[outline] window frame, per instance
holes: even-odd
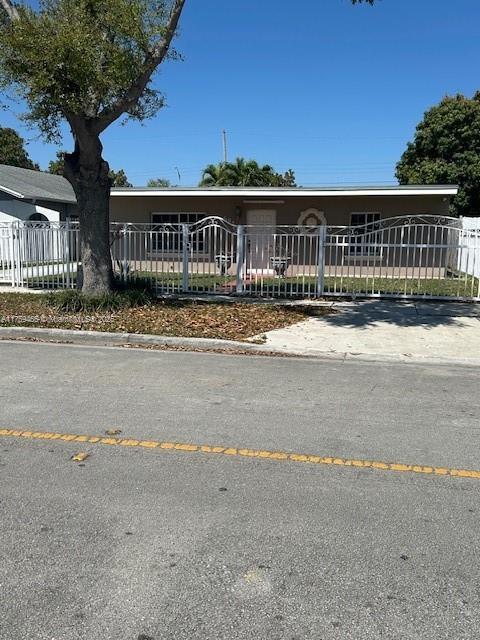
[[[369,245],[367,250],[362,242],[355,242],[355,236],[350,237],[351,242],[348,248],[348,258],[369,259],[381,259],[383,252],[381,247],[370,244]],[[350,213],[350,227],[362,227],[383,220],[382,213],[378,211],[354,211]],[[362,223],[353,223],[354,216],[364,216],[365,221]]]
[[[172,225],[180,227],[180,225],[185,224],[192,225],[209,216],[206,212],[190,211],[182,211],[178,212],[172,211],[161,212],[155,211],[150,213],[150,221],[152,225]],[[173,235],[168,245],[159,249],[158,247],[154,246],[155,242],[152,242],[152,246],[150,250],[151,254],[177,255],[183,252],[183,235]],[[199,235],[196,240],[195,245],[193,248],[196,254],[208,254],[208,249],[203,242],[203,238]],[[160,217],[169,219],[158,220]],[[155,240],[157,236],[154,236]]]

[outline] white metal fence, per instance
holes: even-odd
[[[78,225],[71,225],[67,223],[43,222],[24,222],[4,223],[0,222],[0,284],[10,284],[16,287],[41,288],[50,288],[55,289],[76,287],[76,278],[78,266],[79,246],[79,236]]]
[[[235,225],[221,218],[208,217],[194,224],[111,224],[111,247],[113,266],[118,277],[124,280],[145,279],[160,293],[198,292],[276,297],[348,296],[480,300],[480,232],[475,224],[470,228],[460,219],[425,215],[388,218],[362,226],[318,227],[281,226],[271,227]],[[57,289],[77,287],[79,268],[79,229],[74,223],[0,223],[0,280],[16,286]]]
[[[458,256],[458,270],[480,278],[480,261],[477,254],[478,248],[480,245],[480,218],[467,218],[462,218],[462,229],[460,241],[462,244],[467,246],[469,250],[465,251]]]

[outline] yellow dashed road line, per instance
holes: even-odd
[[[57,433],[11,429],[0,429],[0,437],[5,437],[78,443],[84,443],[96,445],[104,445],[150,449],[172,450],[184,452],[255,458],[286,462],[292,462],[319,465],[329,465],[353,468],[365,468],[382,471],[412,473],[436,476],[444,476],[475,479],[480,480],[480,471],[451,468],[365,460],[287,452],[221,446],[199,445],[194,444],[120,438]]]

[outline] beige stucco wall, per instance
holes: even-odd
[[[351,212],[380,212],[383,218],[411,214],[427,214],[448,215],[449,199],[439,195],[417,196],[344,196],[328,197],[294,196],[282,198],[283,202],[260,203],[248,202],[248,198],[224,196],[203,197],[193,196],[159,197],[115,196],[111,197],[111,220],[115,222],[151,222],[151,213],[195,212],[223,217],[237,223],[246,223],[247,210],[272,209],[277,210],[277,225],[297,224],[301,212],[309,208],[315,208],[324,212],[328,225],[348,225]]]

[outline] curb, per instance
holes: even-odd
[[[267,345],[219,339],[178,337],[125,333],[112,333],[93,331],[23,327],[0,327],[0,340],[30,340],[58,344],[84,345],[102,347],[149,346],[168,347],[194,351],[236,353],[266,356],[291,357],[310,359],[356,362],[367,362],[433,365],[453,365],[480,368],[480,359],[452,358],[397,354],[373,354],[354,352],[341,352],[313,350],[291,350],[287,348],[274,348]]]
[[[95,331],[25,327],[0,327],[0,339],[6,340],[11,339],[34,339],[53,342],[65,342],[73,344],[87,344],[101,346],[116,346],[133,345],[186,347],[206,349],[224,349],[250,351],[270,351],[267,346],[219,339],[176,337],[128,333],[115,333]]]

